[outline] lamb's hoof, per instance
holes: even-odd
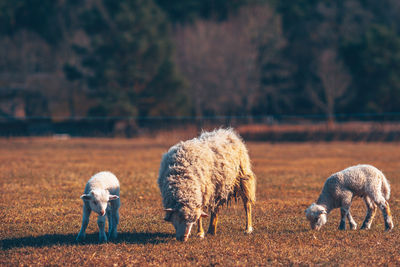
[[[370,230],[370,226],[362,225],[360,229],[363,230]]]
[[[197,237],[201,238],[202,240],[205,236],[204,232],[199,232],[201,233],[197,233]]]
[[[107,238],[104,234],[104,236],[100,236],[99,239],[99,243],[106,243],[107,242]]]
[[[117,233],[113,233],[109,235],[108,236],[108,240],[113,240],[117,239]]]
[[[245,234],[251,234],[253,231],[253,227],[249,227],[245,232]]]
[[[357,228],[357,224],[353,225],[350,225],[350,229],[352,230],[356,230]]]
[[[76,239],[77,242],[83,242],[85,240],[86,236],[86,234],[82,234],[82,235],[79,234]]]

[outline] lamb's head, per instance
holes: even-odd
[[[207,217],[208,215],[199,208],[193,211],[184,207],[180,209],[173,209],[169,208],[164,210],[166,213],[164,220],[172,223],[176,231],[176,239],[180,241],[187,241],[190,235],[193,224],[201,217]]]
[[[88,201],[90,206],[91,210],[95,212],[101,216],[103,216],[106,214],[106,210],[108,203],[108,201],[117,199],[120,198],[116,195],[112,195],[108,193],[110,192],[106,190],[97,189],[95,189],[91,191],[90,190],[89,194],[85,194],[81,196],[81,199]]]
[[[318,230],[327,222],[327,212],[326,208],[322,206],[315,203],[314,203],[308,207],[305,211],[306,215],[306,217],[310,222],[311,229]]]

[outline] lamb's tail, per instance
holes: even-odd
[[[389,200],[390,196],[390,185],[388,181],[384,175],[382,173],[382,191],[383,195],[386,200]]]

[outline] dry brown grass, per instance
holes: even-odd
[[[248,143],[255,172],[258,178],[257,193],[257,203],[254,210],[254,234],[244,235],[244,214],[241,203],[221,211],[218,236],[206,236],[204,241],[192,236],[186,244],[174,240],[172,225],[164,223],[159,191],[156,182],[161,154],[176,140],[171,140],[167,143],[146,139],[82,139],[60,140],[34,138],[36,139],[0,139],[0,237],[1,241],[0,265],[114,265],[193,265],[275,265],[279,264],[374,265],[381,264],[400,265],[400,233],[399,229],[400,199],[400,148],[398,143],[298,143],[284,144]],[[381,213],[377,216],[370,231],[338,231],[339,213],[337,209],[330,214],[327,225],[319,232],[310,231],[304,215],[304,209],[316,199],[326,178],[332,173],[357,163],[370,163],[383,170],[392,185],[391,204],[395,226],[393,231],[385,232]],[[99,170],[110,170],[119,177],[121,184],[121,219],[118,239],[115,243],[97,244],[97,225],[93,214],[88,229],[89,234],[87,244],[77,244],[73,241],[80,228],[82,202],[79,197],[88,178]],[[365,211],[362,200],[354,200],[352,212],[360,227]]]

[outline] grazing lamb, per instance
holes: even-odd
[[[382,210],[386,230],[391,230],[393,226],[392,218],[389,206],[388,200],[390,196],[390,187],[388,182],[383,173],[376,168],[370,165],[357,165],[345,169],[330,176],[325,183],[322,191],[316,203],[314,203],[305,211],[307,219],[310,221],[311,228],[318,230],[327,222],[327,215],[332,209],[341,207],[341,219],[339,227],[340,230],[345,230],[345,219],[348,219],[351,229],[356,229],[357,225],[350,213],[350,208],[353,197],[359,196],[363,198],[367,207],[367,213],[361,229],[370,229],[371,224],[376,212],[377,206]]]
[[[99,229],[99,242],[106,242],[107,238],[105,232],[105,216],[107,213],[109,227],[108,236],[109,239],[115,239],[117,236],[117,226],[119,222],[119,213],[120,201],[119,197],[120,191],[120,187],[119,182],[116,176],[110,172],[99,172],[90,178],[85,187],[84,194],[80,197],[83,201],[83,215],[81,228],[76,240],[79,241],[83,241],[86,235],[85,232],[89,222],[89,217],[92,210],[98,214],[97,222]]]
[[[197,138],[179,143],[169,149],[167,153],[163,155],[159,172],[158,183],[162,196],[163,205],[166,212],[165,220],[172,222],[176,231],[176,239],[183,241],[187,241],[194,223],[198,222],[198,237],[204,238],[204,233],[201,217],[208,217],[203,209],[208,209],[211,213],[210,223],[208,233],[216,235],[219,208],[233,198],[242,197],[246,214],[246,233],[252,233],[251,206],[255,201],[255,190],[256,180],[251,168],[248,152],[241,138],[231,129],[220,129],[212,132],[204,132]]]

